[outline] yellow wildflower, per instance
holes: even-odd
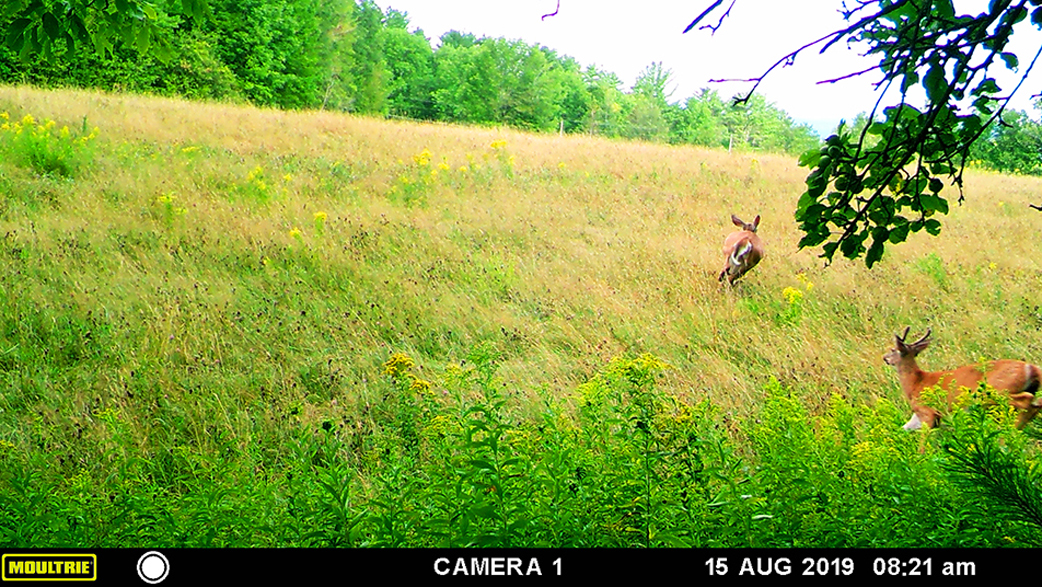
[[[804,295],[802,291],[796,288],[788,287],[783,290],[783,295],[788,303],[788,304],[793,305],[802,301]]]
[[[412,382],[409,389],[422,395],[430,392],[431,384],[430,382],[422,379],[417,378],[413,378]]]
[[[797,279],[804,287],[807,293],[813,288],[813,283],[809,281],[809,280],[803,272],[797,274]]]
[[[412,156],[416,164],[422,167],[428,165],[433,154],[426,148],[419,154]]]
[[[384,365],[384,373],[394,378],[400,377],[413,367],[414,361],[408,356],[403,353],[396,352],[392,354],[388,360]]]

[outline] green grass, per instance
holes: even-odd
[[[801,171],[788,158],[475,128],[404,124],[322,113],[294,113],[149,98],[0,86],[0,109],[11,120],[55,121],[43,140],[71,172],[33,162],[34,146],[0,133],[0,543],[9,546],[765,546],[1038,546],[1034,518],[991,507],[1011,490],[1037,481],[1038,445],[1029,435],[1011,431],[1007,412],[984,419],[959,411],[919,449],[920,436],[899,429],[910,411],[882,354],[905,325],[936,333],[923,368],[937,369],[1002,357],[1039,361],[1037,292],[1041,244],[1029,238],[1039,180],[984,174],[967,178],[968,205],[953,210],[939,239],[917,238],[890,250],[873,271],[842,261],[823,269],[812,251],[797,251],[792,209],[803,185]],[[768,256],[731,291],[716,282],[730,214],[761,215]],[[1014,471],[1009,486],[973,485],[991,467]],[[99,131],[71,135],[67,154],[61,127]],[[995,446],[1008,453],[972,453],[976,446]]]

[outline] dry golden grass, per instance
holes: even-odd
[[[937,369],[986,357],[1042,361],[1039,216],[1026,205],[1042,202],[1040,179],[968,173],[965,206],[953,206],[939,238],[920,233],[890,249],[874,270],[842,259],[825,269],[814,251],[799,251],[793,212],[806,174],[791,157],[522,133],[511,130],[393,122],[322,112],[289,112],[146,97],[0,86],[0,110],[102,129],[93,172],[70,184],[35,178],[23,170],[0,168],[19,194],[0,216],[5,247],[28,251],[28,266],[9,259],[0,264],[8,295],[22,295],[76,312],[103,311],[116,331],[124,365],[157,365],[173,372],[218,366],[239,373],[237,392],[252,398],[260,387],[303,399],[301,368],[328,365],[342,372],[329,394],[362,402],[377,366],[393,351],[404,351],[435,372],[481,340],[492,340],[506,353],[501,377],[516,391],[515,400],[535,410],[546,397],[569,398],[575,387],[617,354],[651,352],[672,365],[662,384],[688,401],[708,397],[741,415],[756,413],[763,383],[773,376],[799,392],[811,406],[822,406],[832,392],[867,401],[879,396],[901,401],[897,379],[880,360],[897,330],[934,328],[935,345],[924,358],[924,368]],[[747,220],[759,213],[768,256],[731,291],[716,282],[732,212]],[[422,189],[421,202],[408,206],[392,197],[403,176],[415,182],[443,162],[449,167]],[[248,195],[249,173],[262,167],[265,198]],[[799,313],[785,300],[785,287],[804,292]],[[167,194],[184,213],[166,215],[158,199]],[[431,163],[421,170],[413,158],[427,148]],[[315,226],[315,212],[328,213],[321,235]],[[116,371],[97,385],[125,377]]]

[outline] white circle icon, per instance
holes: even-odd
[[[137,572],[142,581],[149,584],[157,584],[165,580],[169,573],[169,569],[170,565],[168,560],[164,555],[157,551],[149,551],[140,557],[137,564]]]

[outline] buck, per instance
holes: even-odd
[[[1042,407],[1042,396],[1037,396],[1042,378],[1042,372],[1038,366],[1015,360],[996,360],[981,366],[969,365],[946,371],[925,372],[916,364],[916,356],[929,345],[930,329],[918,340],[910,344],[904,343],[910,328],[906,328],[903,335],[895,335],[896,346],[883,356],[886,363],[896,367],[903,392],[910,403],[914,412],[910,420],[902,427],[906,430],[917,430],[924,424],[929,427],[937,426],[940,416],[939,411],[920,403],[920,395],[925,388],[939,385],[946,393],[949,405],[966,390],[976,388],[983,378],[992,388],[1007,393],[1011,404],[1021,410],[1015,428],[1021,429],[1032,420]]]
[[[723,251],[726,256],[725,265],[717,280],[722,282],[726,275],[730,285],[759,263],[764,256],[764,246],[762,241],[756,233],[761,216],[757,215],[752,223],[746,223],[733,214],[731,218],[733,223],[742,229],[731,233],[725,238]]]

